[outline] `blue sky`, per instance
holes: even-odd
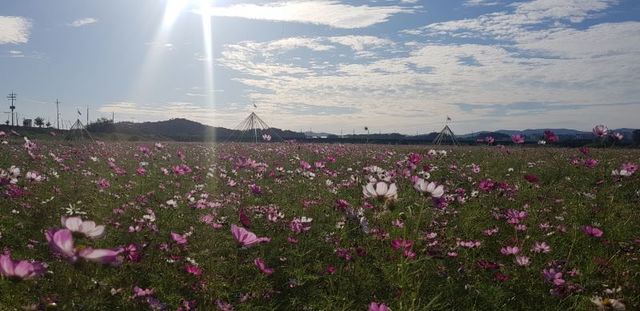
[[[89,107],[91,117],[116,115],[116,120],[146,121],[182,117],[217,126],[234,127],[257,105],[256,112],[272,126],[296,130],[362,132],[365,125],[375,132],[421,133],[440,129],[447,115],[453,119],[452,128],[459,133],[482,130],[560,127],[587,129],[602,122],[612,128],[637,127],[640,104],[640,2],[635,0],[541,0],[519,1],[496,0],[354,1],[324,0],[309,1],[131,0],[88,1],[84,0],[0,1],[0,93],[17,92],[20,118],[41,116],[55,123],[55,99],[60,98],[63,120],[75,120],[77,107]]]

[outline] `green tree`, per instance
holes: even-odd
[[[39,127],[39,129],[40,127],[41,129],[44,124],[44,119],[40,117],[36,117],[34,121],[35,125]]]

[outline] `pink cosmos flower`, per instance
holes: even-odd
[[[586,226],[584,227],[583,228],[583,232],[588,235],[592,237],[599,238],[603,236],[603,230],[602,230],[599,228],[590,226]]]
[[[584,161],[584,166],[588,168],[593,168],[597,166],[598,162],[599,161],[591,158],[589,158]]]
[[[552,131],[548,130],[545,130],[544,133],[544,137],[545,141],[551,143],[555,143],[559,141],[559,137]]]
[[[494,138],[491,136],[487,136],[483,139],[485,140],[483,141],[490,145],[495,143],[495,138]]]
[[[185,267],[185,271],[190,274],[192,274],[196,276],[200,276],[202,274],[202,270],[199,266],[191,264],[186,264]]]
[[[236,241],[244,247],[250,247],[261,243],[265,243],[270,241],[271,239],[267,237],[257,237],[254,233],[249,231],[244,228],[237,226],[233,224],[231,226],[231,232]]]
[[[46,269],[45,264],[40,262],[30,261],[25,260],[17,261],[12,260],[8,254],[0,255],[0,274],[6,276],[4,277],[26,280],[33,279],[41,276],[45,273]]]
[[[184,164],[179,164],[181,165],[174,166],[172,169],[173,173],[178,176],[181,176],[192,172],[191,168],[188,166]]]
[[[507,246],[502,248],[501,249],[501,253],[504,255],[515,255],[519,253],[520,249],[519,247],[515,246]]]
[[[390,311],[390,309],[384,304],[383,303],[371,302],[368,308],[368,311]]]
[[[261,272],[267,275],[271,275],[274,271],[274,269],[270,268],[267,267],[265,261],[261,258],[257,258],[254,260],[254,264],[258,267]]]
[[[403,249],[407,249],[412,247],[413,243],[411,240],[397,239],[396,239],[391,242],[391,247],[395,250]]]
[[[551,251],[551,247],[545,242],[544,241],[542,242],[536,242],[531,250],[532,251],[536,253],[548,253]]]
[[[108,180],[104,178],[100,178],[100,179],[96,181],[96,185],[101,189],[99,190],[104,190],[110,187],[110,184]]]
[[[94,249],[89,247],[83,249],[79,252],[79,256],[85,260],[99,263],[104,264],[118,265],[122,263],[123,258],[120,254],[122,253],[122,249]]]
[[[188,243],[187,236],[188,235],[181,235],[177,233],[173,232],[171,232],[171,238],[179,245],[184,245]]]
[[[251,192],[255,195],[261,195],[262,193],[262,188],[259,186],[255,184],[250,184],[252,185],[249,185]]]
[[[67,229],[50,229],[45,232],[46,238],[52,250],[66,257],[73,262],[77,261],[77,255],[74,246],[73,236],[71,231]]]
[[[103,236],[105,231],[105,226],[103,225],[96,226],[96,223],[93,221],[84,221],[79,217],[69,217],[61,216],[61,224],[71,231],[81,233],[90,238],[94,239],[99,238]]]
[[[524,136],[523,136],[519,134],[515,135],[512,135],[511,138],[513,143],[518,144],[524,144],[525,140]]]
[[[488,192],[492,190],[496,187],[496,183],[493,180],[489,179],[484,179],[486,180],[481,180],[479,184],[479,188],[481,191]]]
[[[515,260],[518,265],[521,266],[525,267],[530,265],[530,258],[526,256],[516,256]]]
[[[598,137],[602,137],[607,136],[608,132],[608,128],[604,125],[596,125],[593,129],[592,131],[594,135]]]
[[[615,141],[622,141],[624,139],[624,135],[623,134],[618,132],[615,132],[610,135],[610,138]]]

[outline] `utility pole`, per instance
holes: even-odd
[[[86,125],[89,125],[89,108],[87,105],[86,112]]]
[[[115,112],[112,112],[112,123],[116,123],[114,122],[115,118]]]
[[[10,107],[11,113],[11,126],[14,126],[14,111],[16,107],[15,106],[14,102],[16,101],[17,97],[17,95],[13,92],[6,97],[11,101]],[[16,122],[17,124],[17,119]]]
[[[57,126],[58,131],[60,128],[60,120],[59,105],[60,103],[58,99],[56,99],[56,110]]]

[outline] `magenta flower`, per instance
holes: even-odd
[[[586,226],[584,227],[583,228],[583,232],[588,235],[592,237],[599,238],[603,236],[603,230],[602,230],[599,228],[590,226]]]
[[[390,311],[390,309],[384,304],[383,303],[371,302],[369,306],[368,311]]]
[[[525,267],[530,265],[530,258],[526,256],[516,256],[515,260],[518,265],[521,266]]]
[[[100,178],[100,179],[96,181],[96,185],[101,189],[99,190],[105,190],[109,188],[110,186],[110,184],[108,180],[104,178]]]
[[[123,257],[129,261],[134,262],[138,262],[142,259],[142,254],[140,250],[138,245],[132,243],[123,248],[122,253]]]
[[[593,168],[597,166],[598,162],[597,160],[590,158],[589,158],[584,161],[584,166],[588,168]]]
[[[545,130],[544,133],[544,137],[545,141],[551,143],[555,143],[559,141],[559,137],[552,131],[548,130]]]
[[[515,135],[512,135],[511,138],[513,143],[518,144],[524,144],[525,140],[524,136],[519,134]]]
[[[4,275],[5,277],[26,280],[33,279],[41,276],[45,273],[46,269],[45,264],[39,262],[23,260],[19,261],[15,261],[10,258],[10,255],[0,255],[0,274]]]
[[[274,271],[274,269],[270,268],[267,267],[265,261],[261,258],[257,258],[254,260],[254,264],[258,267],[261,272],[267,275],[271,275]]]
[[[177,233],[171,232],[171,238],[179,245],[184,245],[188,243],[187,239],[187,235],[181,235]]]
[[[233,224],[231,226],[231,232],[236,241],[244,247],[250,247],[261,243],[265,243],[270,241],[271,239],[267,237],[257,237],[254,233],[249,231],[244,228],[237,226]]]
[[[185,270],[186,272],[195,276],[201,276],[202,272],[202,270],[198,265],[190,264],[186,264],[185,266]]]
[[[593,129],[592,131],[594,135],[598,137],[602,137],[607,136],[608,132],[608,128],[604,125],[596,125]]]
[[[74,246],[73,236],[71,231],[67,229],[50,229],[45,232],[45,235],[50,247],[53,251],[58,253],[66,257],[73,262],[77,261],[77,255]]]
[[[262,188],[259,186],[255,184],[250,184],[252,185],[249,185],[251,192],[255,195],[261,195],[262,193]]]

